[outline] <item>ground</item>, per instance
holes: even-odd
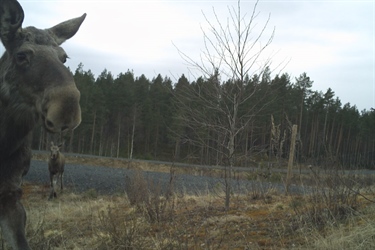
[[[371,183],[365,188],[361,186],[360,193],[351,192],[356,187],[328,188],[315,189],[311,195],[287,195],[279,193],[275,190],[255,190],[246,194],[239,195],[233,194],[230,209],[224,210],[224,194],[220,192],[194,196],[185,194],[173,195],[162,193],[158,187],[146,185],[140,174],[130,182],[132,188],[123,193],[105,196],[100,195],[94,190],[89,190],[84,193],[75,193],[68,190],[58,194],[58,198],[48,202],[49,186],[24,183],[23,203],[28,214],[27,233],[32,249],[375,249],[375,213],[374,193]],[[80,159],[80,164],[94,164],[90,159]],[[113,160],[107,162],[103,159],[99,164],[112,166]],[[138,166],[137,169],[145,169],[151,166]],[[166,171],[171,168],[164,168],[159,171]],[[152,166],[153,171],[158,167]]]
[[[162,199],[158,202],[131,205],[126,195],[106,196],[98,196],[93,192],[87,192],[83,194],[76,194],[66,191],[53,201],[47,201],[48,187],[27,184],[23,187],[25,192],[23,200],[28,214],[27,232],[33,249],[346,249],[341,246],[350,246],[351,242],[343,242],[352,234],[360,230],[362,249],[372,249],[375,245],[374,235],[375,231],[374,214],[375,208],[372,202],[361,199],[357,211],[345,219],[332,219],[323,225],[315,223],[304,216],[308,211],[309,203],[302,197],[282,195],[270,192],[264,196],[255,197],[251,195],[234,196],[229,211],[224,211],[223,206],[224,202],[220,194],[200,196],[187,196],[174,197],[167,201]],[[344,240],[333,247],[331,242],[339,239]],[[296,208],[297,204],[307,211],[299,212]],[[335,234],[336,238],[325,240]],[[353,238],[358,241],[358,237]]]

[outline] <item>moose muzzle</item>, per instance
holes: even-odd
[[[81,109],[79,103],[80,97],[80,93],[75,84],[71,84],[67,86],[56,87],[52,88],[46,93],[45,98],[46,101],[44,107],[44,125],[47,130],[52,133],[58,133],[66,131],[75,129],[81,122]]]

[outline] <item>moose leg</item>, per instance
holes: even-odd
[[[51,173],[50,174],[50,185],[51,189],[49,199],[54,199],[52,198],[56,197],[56,193],[54,188],[55,184],[55,175]]]
[[[60,173],[60,179],[61,191],[63,191],[63,173],[64,172]]]
[[[12,248],[15,249],[29,250],[30,248],[26,239],[25,232],[26,217],[26,213],[23,206],[20,201],[22,190],[16,190],[18,191],[9,192],[6,196],[1,198],[0,211],[0,225],[5,239]]]

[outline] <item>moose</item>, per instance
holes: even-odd
[[[22,195],[21,182],[22,176],[30,166],[31,160],[31,149],[32,131],[40,121],[49,133],[63,133],[76,128],[81,123],[80,93],[76,86],[72,73],[64,64],[68,57],[66,53],[60,45],[75,35],[85,18],[87,14],[61,23],[47,29],[40,29],[30,26],[23,29],[24,12],[20,4],[15,0],[0,0],[0,39],[5,48],[5,52],[0,59],[0,225],[3,238],[14,249],[30,249],[25,233],[26,217],[26,212],[20,200]]]
[[[61,192],[63,189],[63,178],[65,162],[65,157],[60,151],[62,144],[58,145],[54,145],[53,141],[52,143],[51,141],[50,152],[50,157],[48,163],[48,167],[50,179],[51,192],[50,193],[49,199],[52,199],[57,197],[57,195],[55,189],[56,184],[58,179],[60,180],[60,184]]]

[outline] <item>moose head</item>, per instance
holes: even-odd
[[[1,87],[1,99],[2,105],[6,105],[18,103],[20,110],[29,114],[34,113],[34,120],[42,118],[44,126],[49,132],[57,133],[77,127],[81,121],[81,111],[79,103],[80,97],[80,93],[76,87],[72,74],[64,64],[68,57],[66,52],[59,46],[65,41],[75,35],[85,18],[86,14],[80,17],[66,21],[48,29],[38,29],[34,27],[22,28],[24,13],[22,8],[18,2],[14,0],[1,0],[0,7],[0,39],[7,50],[1,59],[0,77],[4,78]],[[18,118],[22,119],[22,112],[17,113]],[[32,110],[36,112],[28,112],[22,109]]]
[[[51,141],[50,152],[51,152],[50,157],[52,160],[56,160],[59,154],[61,148],[63,144],[62,143],[58,145],[56,145],[52,142]]]

